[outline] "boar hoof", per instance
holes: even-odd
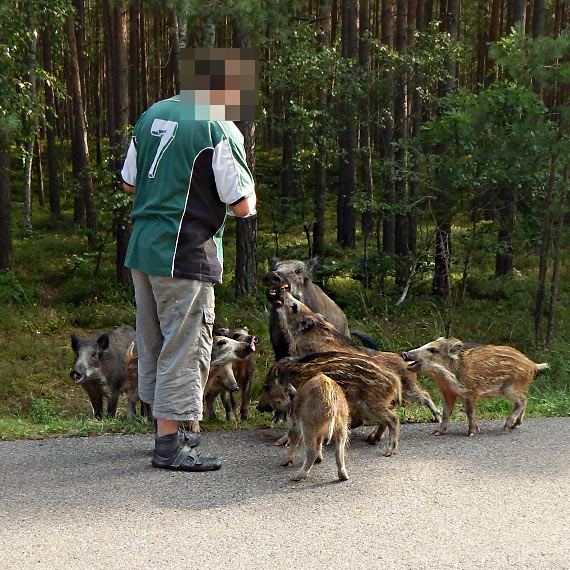
[[[475,431],[471,431],[468,433],[468,437],[473,437],[475,436],[477,432]]]
[[[291,477],[291,480],[294,481],[300,481],[306,479],[307,475],[307,473],[303,471],[301,472],[296,474]]]
[[[371,445],[375,445],[378,443],[378,439],[371,434],[365,440],[367,444]]]
[[[338,477],[340,481],[346,481],[348,480],[348,476],[346,471],[342,471],[344,472],[339,472]]]
[[[436,436],[441,436],[445,434],[445,431],[439,430],[437,430],[433,432],[433,435]]]
[[[287,433],[286,435],[282,437],[276,441],[274,443],[275,446],[281,446],[288,447],[290,443],[290,439]]]
[[[292,465],[292,461],[287,459],[280,463],[280,465],[284,467],[288,467],[288,466]]]

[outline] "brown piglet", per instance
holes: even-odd
[[[413,350],[402,352],[402,358],[409,363],[408,369],[414,372],[421,372],[432,376],[442,393],[444,401],[443,419],[434,435],[439,436],[446,432],[450,416],[457,398],[464,402],[465,410],[469,423],[468,435],[472,438],[479,430],[475,415],[476,402],[480,398],[492,399],[498,396],[503,396],[514,403],[514,407],[505,424],[504,429],[513,429],[521,425],[527,401],[525,394],[537,371],[549,368],[547,363],[537,364],[511,346],[475,345],[467,344],[456,338],[440,338]]]
[[[299,481],[306,478],[314,464],[322,461],[322,449],[323,443],[333,441],[335,445],[335,454],[338,476],[339,480],[343,481],[348,479],[345,463],[345,451],[348,438],[349,408],[347,401],[342,389],[330,378],[322,373],[318,373],[299,388],[293,400],[288,421],[291,444],[286,459],[281,463],[284,467],[292,464],[302,439],[305,447],[305,459],[301,469],[290,478],[294,481]]]

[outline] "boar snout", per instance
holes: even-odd
[[[83,374],[74,369],[73,368],[70,372],[70,376],[75,382],[76,383],[80,383],[84,376]]]
[[[268,272],[262,278],[264,285],[268,286],[273,285],[280,285],[283,281],[283,280],[279,274],[275,272]]]
[[[268,403],[263,403],[262,405],[261,401],[256,407],[259,412],[263,413],[267,412],[271,412],[273,411],[273,407]]]
[[[413,361],[413,359],[409,353],[404,351],[400,353],[404,361],[408,362]]]

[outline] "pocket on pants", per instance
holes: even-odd
[[[213,340],[213,327],[215,319],[215,311],[212,307],[203,309],[203,314],[200,335],[200,353],[207,358],[208,367],[210,359]]]

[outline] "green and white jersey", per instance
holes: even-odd
[[[133,228],[124,265],[151,275],[170,276],[218,283],[222,281],[223,259],[221,239],[228,205],[234,205],[254,193],[253,177],[246,162],[243,136],[232,121],[198,121],[185,118],[179,95],[170,99],[158,102],[141,115],[136,125],[121,174],[124,182],[135,187],[135,199],[131,215]]]

